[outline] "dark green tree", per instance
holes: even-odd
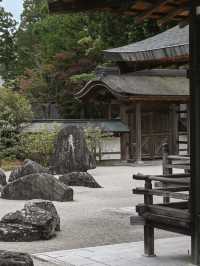
[[[15,69],[16,61],[15,37],[16,29],[16,22],[13,17],[11,13],[5,11],[5,9],[1,6],[1,2],[0,5],[0,76],[6,81],[14,78]]]
[[[63,117],[72,118],[78,118],[80,115],[80,104],[74,99],[73,94],[83,86],[88,77],[92,76],[96,66],[103,63],[102,50],[125,45],[145,38],[157,33],[161,30],[154,22],[145,22],[143,25],[139,26],[134,23],[133,17],[125,16],[120,17],[109,13],[71,14],[55,16],[49,16],[46,0],[24,0],[24,11],[22,15],[22,20],[16,37],[18,59],[17,66],[17,74],[19,76],[21,90],[33,101],[50,101],[58,104]]]

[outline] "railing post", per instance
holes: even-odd
[[[144,230],[144,255],[149,257],[153,257],[155,256],[154,251],[154,227],[147,222],[149,221],[145,221]],[[153,195],[144,194],[144,204],[148,206],[153,204]],[[145,189],[152,189],[152,184],[150,179],[149,181],[148,177],[145,181]]]
[[[169,147],[167,143],[166,143],[162,145],[162,158],[163,174],[165,176],[172,175],[172,168],[168,168],[167,166],[171,163],[171,159],[170,161],[168,157],[169,155]],[[170,202],[170,198],[168,197],[163,197],[163,202],[164,204],[168,204]],[[168,186],[164,183],[162,183],[163,188]]]

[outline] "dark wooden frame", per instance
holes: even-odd
[[[154,249],[154,228],[156,228],[173,232],[187,235],[191,235],[192,226],[191,225],[191,213],[189,209],[190,206],[189,201],[189,193],[179,193],[185,191],[189,192],[190,182],[191,177],[187,174],[176,174],[178,175],[162,176],[134,175],[133,178],[135,180],[142,180],[146,183],[143,188],[139,188],[133,189],[133,193],[139,195],[144,195],[144,204],[140,204],[136,206],[136,210],[140,217],[142,217],[144,226],[144,254],[148,256],[155,256]],[[180,202],[176,202],[160,204],[153,204],[153,196],[160,196],[164,198],[173,198],[183,200]],[[163,183],[167,185],[159,188],[153,188],[152,183],[154,181]],[[131,217],[131,223],[134,224],[135,217]]]
[[[200,186],[200,162],[199,164],[200,156],[200,103],[200,48],[200,17],[199,8],[200,4],[198,0],[190,1],[191,5],[190,35],[190,69],[191,107],[191,176],[192,174],[191,184],[192,214],[192,255],[193,263],[200,266],[200,225],[200,192],[199,194]]]
[[[136,17],[136,23],[142,23],[146,19],[154,19],[158,20],[159,24],[165,24],[171,21],[180,21],[188,19],[188,10],[189,0],[181,0],[172,2],[172,0],[142,0],[108,0],[86,0],[88,1],[80,0],[73,0],[69,1],[61,0],[48,0],[49,4],[49,8],[51,13],[58,13],[84,11],[92,10],[103,11],[109,11],[117,14],[122,13],[126,15],[132,15]]]

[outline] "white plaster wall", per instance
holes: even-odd
[[[118,152],[118,154],[108,154],[102,155],[102,160],[111,160],[120,159],[121,155],[120,157],[120,137],[108,137],[110,138],[105,138],[102,142],[101,148],[102,152],[102,153],[107,152]]]

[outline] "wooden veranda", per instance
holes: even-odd
[[[190,79],[191,109],[191,219],[192,255],[193,263],[200,266],[200,192],[199,194],[200,186],[200,136],[200,67],[200,1],[198,0],[143,0],[145,1],[137,0],[90,0],[86,1],[82,0],[49,0],[49,5],[51,13],[56,12],[83,11],[90,10],[109,10],[118,14],[122,13],[125,14],[133,15],[138,23],[142,22],[145,19],[156,19],[161,24],[165,24],[172,21],[183,24],[189,23],[190,27],[190,67],[188,75]]]

